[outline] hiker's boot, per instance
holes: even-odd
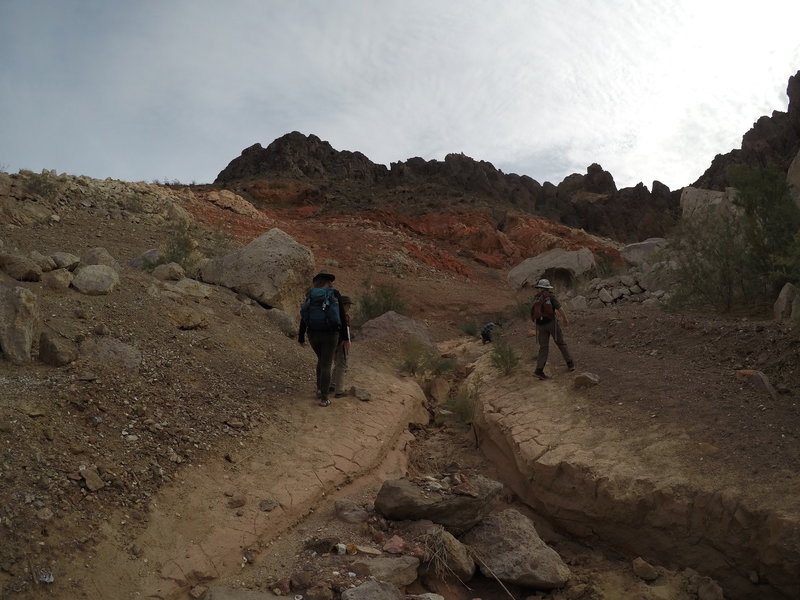
[[[544,371],[540,369],[536,369],[534,372],[535,376],[541,380],[545,380],[550,378],[544,373]]]

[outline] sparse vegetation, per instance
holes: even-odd
[[[384,284],[371,285],[367,280],[364,285],[366,291],[360,296],[359,315],[362,321],[366,321],[377,317],[387,312],[392,311],[402,314],[405,310],[405,304],[399,295],[399,291],[395,286]]]
[[[157,264],[161,264],[173,262],[180,264],[183,268],[187,275],[191,276],[197,273],[199,262],[199,256],[196,251],[197,243],[194,239],[190,225],[182,220],[174,223],[170,230],[170,234],[164,248],[160,259]]]
[[[27,171],[21,172],[27,175],[25,186],[26,192],[37,195],[46,200],[51,201],[58,199],[60,187],[57,176],[49,172],[35,173]]]
[[[492,364],[497,368],[505,375],[511,374],[516,368],[520,360],[520,355],[507,341],[501,338],[498,338],[493,341],[493,347],[491,357]]]
[[[475,411],[475,406],[483,383],[481,375],[477,374],[468,381],[463,382],[459,387],[452,392],[445,406],[450,410],[464,423],[469,424],[473,422]]]
[[[460,580],[455,574],[450,566],[455,560],[451,553],[451,546],[447,540],[446,531],[442,526],[437,526],[421,538],[420,544],[424,554],[424,561],[430,564],[430,568],[439,579],[455,578]]]
[[[734,214],[726,211],[707,211],[704,215],[683,221],[676,231],[670,250],[670,257],[676,268],[677,288],[670,296],[667,302],[668,308],[675,309],[702,304],[729,312],[734,304],[742,301],[747,291],[748,275],[742,268],[741,250],[738,244],[742,234],[740,222]]]
[[[787,282],[800,283],[800,210],[791,197],[785,173],[773,165],[760,169],[737,164],[729,170],[729,179],[738,192],[734,203],[742,212],[743,252],[743,267],[760,278],[768,291],[776,292]]]
[[[786,282],[800,283],[800,211],[791,198],[784,174],[775,167],[759,168],[737,165],[729,171],[729,179],[738,188],[733,208],[715,207],[682,222],[676,231],[669,255],[675,265],[678,284],[668,303],[669,308],[704,305],[728,312],[743,306],[765,311]]]
[[[595,271],[596,277],[603,278],[609,277],[620,271],[615,265],[613,256],[609,254],[601,252],[595,253]]]
[[[410,374],[419,376],[430,375],[434,376],[448,373],[455,370],[456,364],[454,359],[442,357],[435,349],[417,337],[411,336],[403,343],[402,350],[403,360],[401,364],[401,370]]]

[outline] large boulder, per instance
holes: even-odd
[[[213,190],[206,193],[198,193],[199,197],[208,201],[225,210],[229,210],[235,213],[248,216],[257,219],[263,216],[252,204],[240,196],[229,190]]]
[[[556,248],[527,259],[518,264],[509,271],[508,279],[516,288],[533,287],[540,278],[547,277],[557,289],[570,289],[574,286],[575,280],[581,278],[594,271],[596,265],[594,256],[588,248],[572,251]]]
[[[620,255],[629,265],[638,266],[650,262],[660,249],[664,248],[667,244],[666,238],[649,238],[646,240],[628,245],[620,249]]]
[[[552,589],[564,586],[570,577],[570,570],[558,554],[540,538],[532,522],[526,517],[514,509],[509,509],[489,516],[462,537],[462,542],[469,546],[476,554],[479,568],[486,577],[495,577],[502,582],[539,589]]]
[[[681,191],[680,206],[683,219],[696,220],[706,218],[709,214],[735,211],[734,201],[736,196],[736,192],[735,188],[729,187],[724,191],[720,191],[691,187],[686,187]]]
[[[87,295],[104,295],[112,292],[119,283],[120,279],[118,273],[113,267],[102,264],[96,264],[83,267],[76,270],[76,274],[70,285],[80,292]]]
[[[786,283],[782,289],[774,305],[774,319],[780,321],[795,321],[800,319],[800,293],[795,286],[790,283]]]
[[[102,247],[95,247],[93,248],[89,248],[83,251],[80,256],[80,267],[91,265],[106,265],[118,272],[120,266],[116,259],[112,256],[108,250]]]
[[[39,305],[37,296],[31,291],[23,287],[0,284],[0,349],[6,359],[16,364],[24,364],[30,362],[33,343],[39,326]]]
[[[360,339],[364,339],[377,338],[387,336],[397,337],[405,335],[418,338],[427,344],[433,347],[435,344],[433,337],[428,327],[423,323],[392,311],[389,311],[381,315],[364,323],[359,331],[359,335]]]
[[[42,267],[32,259],[27,257],[11,254],[4,253],[0,255],[0,269],[15,280],[20,281],[40,281],[42,274]]]
[[[477,475],[469,479],[464,478],[461,483],[450,487],[445,487],[438,483],[419,482],[406,479],[384,481],[375,501],[375,509],[390,520],[419,520],[426,519],[439,524],[455,535],[459,535],[477,524],[490,510],[503,488],[502,483]]]
[[[291,314],[296,313],[314,274],[314,258],[310,250],[279,229],[274,228],[258,237],[245,246],[220,258],[207,261],[201,267],[201,279],[206,282],[224,286],[247,296],[268,307],[277,307]]]

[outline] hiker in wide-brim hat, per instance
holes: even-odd
[[[560,351],[565,361],[569,371],[574,371],[574,363],[563,335],[563,325],[569,325],[569,320],[564,310],[552,291],[554,288],[548,279],[542,278],[535,285],[536,291],[531,308],[531,319],[535,325],[535,333],[539,348],[536,367],[534,374],[540,379],[547,379],[544,369],[548,359],[550,338],[552,337]]]

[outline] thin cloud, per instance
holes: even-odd
[[[674,189],[696,180],[717,153],[730,151],[759,116],[786,108],[786,80],[800,68],[800,42],[795,33],[800,7],[774,0],[763,0],[756,9],[713,0],[672,2],[559,0],[502,2],[467,0],[456,3],[347,1],[338,3],[181,0],[121,4],[93,1],[32,0],[0,5],[0,76],[5,94],[0,99],[0,164],[9,169],[40,168],[131,180],[174,179],[207,183],[246,147],[296,130],[328,140],[337,149],[363,152],[373,161],[386,164],[415,156],[441,160],[448,152],[461,152],[505,170],[555,182],[596,162],[612,173],[619,187],[660,180]]]

